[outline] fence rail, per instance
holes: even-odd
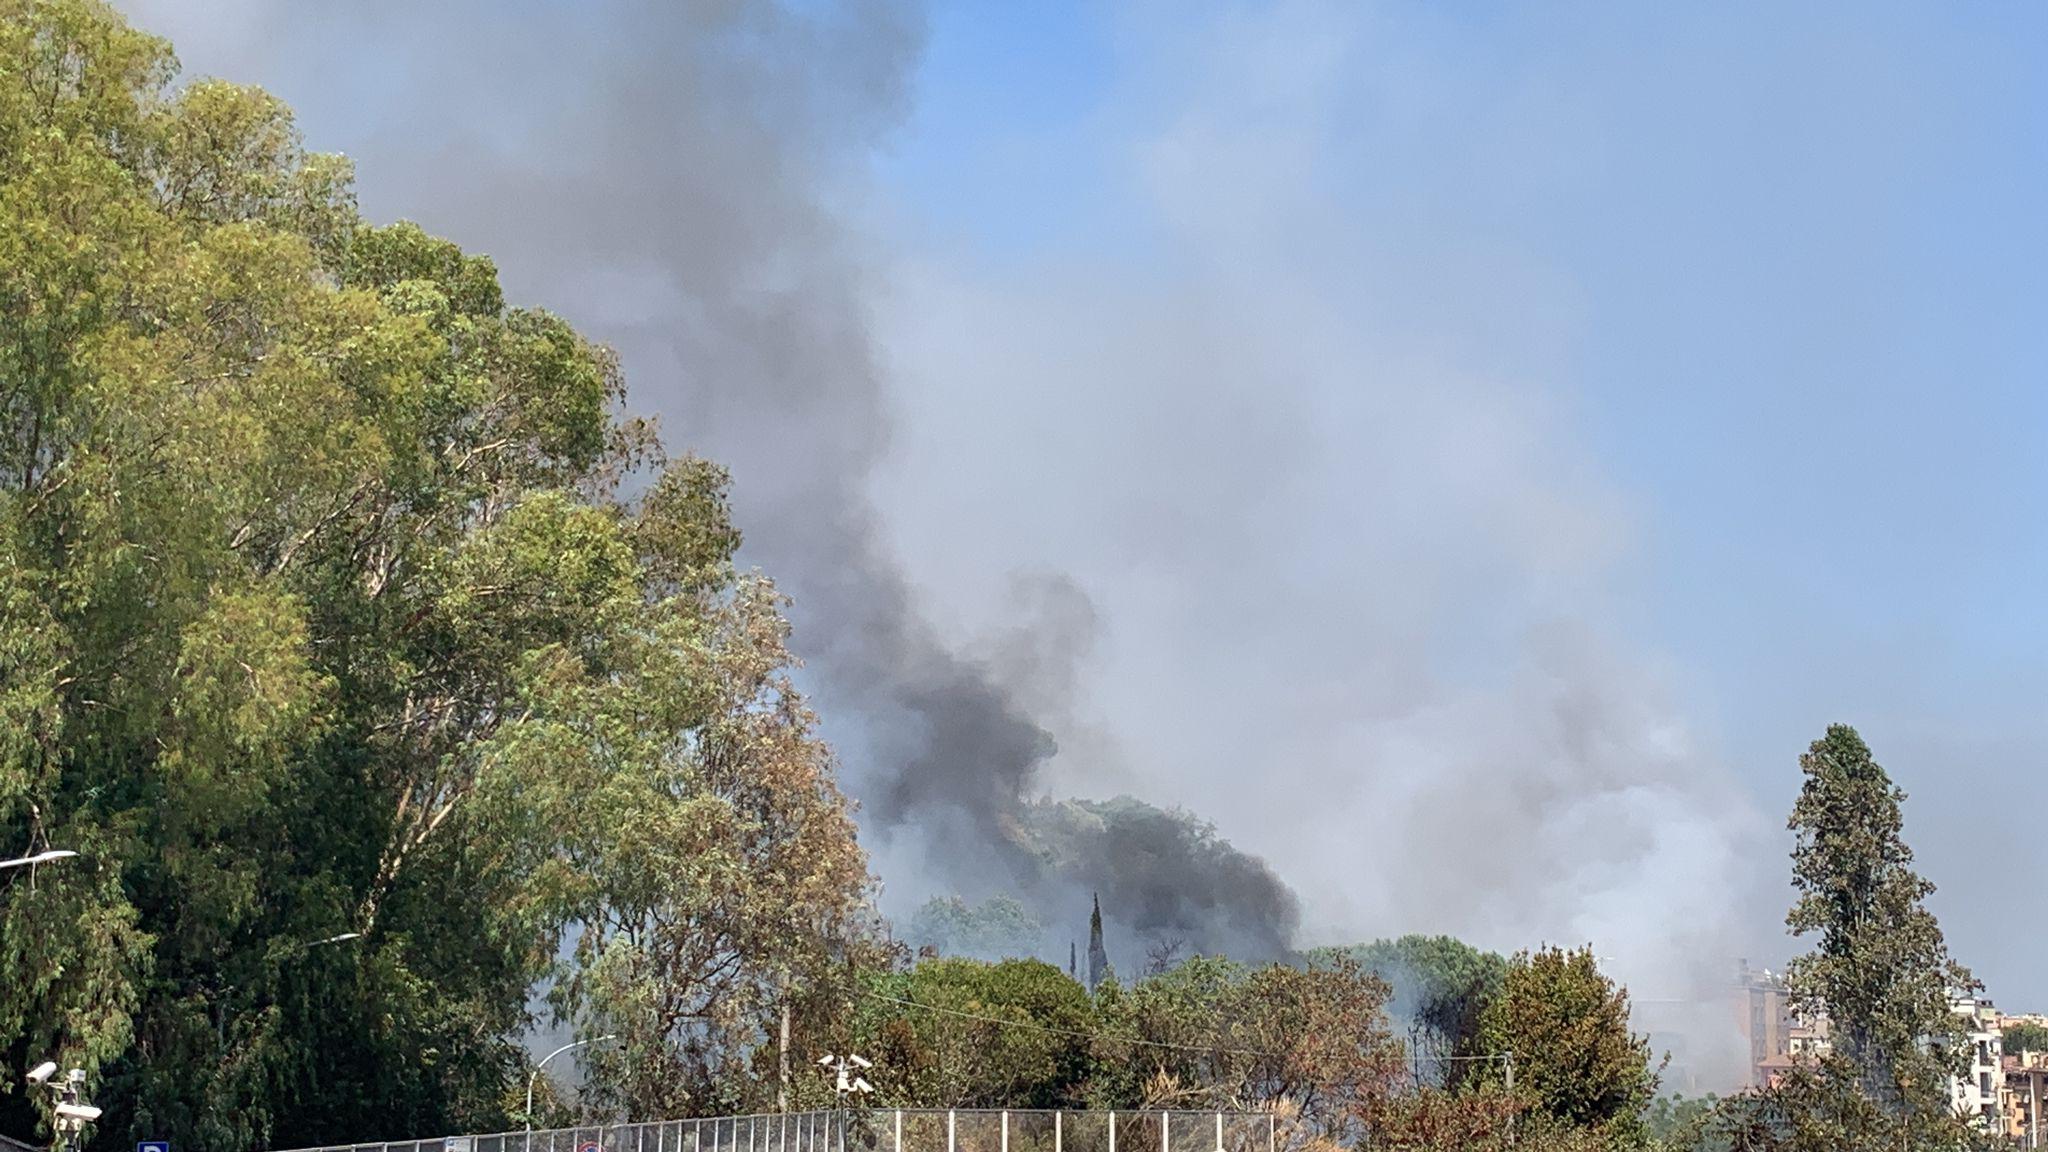
[[[1281,1124],[1273,1113],[1174,1110],[1088,1111],[952,1109],[875,1109],[760,1114],[310,1147],[290,1152],[1283,1152]]]

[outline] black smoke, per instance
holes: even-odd
[[[313,150],[347,150],[358,162],[362,204],[372,219],[410,218],[496,260],[512,300],[548,306],[620,352],[635,407],[658,412],[670,448],[697,451],[729,466],[745,561],[761,566],[794,599],[795,644],[871,838],[881,841],[890,891],[912,899],[944,889],[1016,892],[1049,922],[1089,888],[1101,889],[1113,925],[1265,953],[1283,948],[1296,923],[1293,897],[1266,868],[1177,818],[1126,807],[1063,823],[1055,841],[1028,832],[1055,744],[1011,680],[946,641],[932,625],[868,495],[874,468],[888,454],[894,417],[868,314],[868,261],[834,205],[904,113],[922,41],[922,13],[898,0],[848,0],[839,4],[606,2],[520,8],[512,19],[496,0],[419,5],[387,0],[308,10],[257,0],[214,9],[134,2],[140,23],[171,36],[195,71],[262,83],[299,108]]]

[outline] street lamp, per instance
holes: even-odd
[[[536,1064],[530,1075],[526,1101],[526,1119],[527,1145],[530,1149],[530,1139],[533,1128],[533,1098],[535,1085],[539,1076],[546,1065],[556,1057],[576,1048],[617,1039],[616,1035],[609,1034],[575,1042],[564,1045],[551,1052]]]
[[[82,1098],[86,1072],[82,1069],[72,1068],[63,1080],[53,1084],[50,1080],[57,1070],[56,1063],[47,1061],[31,1071],[26,1078],[31,1085],[48,1087],[56,1097],[54,1108],[54,1125],[60,1149],[76,1149],[79,1135],[85,1126],[97,1120],[101,1114],[101,1109],[84,1102]]]
[[[820,1058],[817,1064],[836,1073],[836,1088],[840,1126],[840,1152],[845,1152],[848,1099],[850,1095],[865,1095],[874,1091],[872,1085],[858,1075],[858,1071],[873,1068],[872,1062],[856,1053],[843,1056],[827,1055]],[[828,1126],[826,1149],[830,1150],[830,1134]],[[1005,1124],[1005,1142],[1007,1145],[1007,1118]]]
[[[817,1061],[820,1065],[836,1072],[836,1090],[844,1107],[844,1099],[849,1093],[865,1094],[873,1091],[872,1085],[858,1075],[856,1070],[872,1069],[872,1062],[859,1055],[835,1056],[826,1054]]]
[[[0,861],[0,870],[27,866],[32,867],[36,865],[77,856],[78,852],[67,850],[46,850],[39,853],[15,859]]]

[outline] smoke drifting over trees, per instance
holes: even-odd
[[[907,6],[875,0],[832,6],[610,4],[527,10],[514,22],[484,3],[339,5],[315,15],[256,0],[214,11],[136,2],[138,19],[175,37],[191,66],[268,84],[299,106],[312,143],[355,155],[370,216],[409,216],[497,259],[509,287],[618,347],[635,403],[662,413],[668,438],[730,466],[744,552],[794,597],[795,639],[897,912],[936,892],[1019,892],[1049,924],[1100,888],[1113,924],[1270,954],[1296,939],[1452,930],[1494,946],[1532,938],[1601,939],[1627,974],[1720,965],[1753,829],[1656,685],[1655,668],[1602,640],[1627,519],[1563,433],[1551,379],[1500,376],[1498,364],[1556,364],[1561,321],[1539,269],[1483,250],[1451,262],[1403,245],[1427,212],[1357,172],[1308,159],[1354,151],[1335,124],[1382,62],[1343,9],[1310,7],[1224,31],[1201,19],[1135,105],[1127,183],[1171,268],[1094,257],[993,271],[951,252],[874,250],[864,164],[909,110],[921,21]],[[1049,796],[1127,793],[1220,820],[1225,843],[1135,807],[1037,808]],[[987,591],[1048,568],[1015,617]]]

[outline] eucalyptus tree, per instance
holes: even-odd
[[[203,1150],[297,1141],[433,1132],[502,1121],[506,1085],[521,1081],[529,988],[551,975],[573,1022],[631,1023],[638,1050],[746,1068],[777,989],[797,990],[862,930],[866,873],[827,755],[790,680],[786,632],[772,587],[733,570],[737,539],[715,465],[665,453],[650,426],[625,414],[620,366],[555,315],[507,305],[490,262],[407,224],[373,227],[356,212],[347,162],[304,150],[287,107],[259,90],[211,80],[174,87],[175,57],[96,0],[0,0],[0,838],[79,849],[81,867],[0,888],[0,1056],[11,1066],[48,1051],[102,1079],[102,1146],[151,1135]],[[28,1122],[19,1095],[0,1109],[0,1127]],[[346,946],[303,946],[354,931]]]

